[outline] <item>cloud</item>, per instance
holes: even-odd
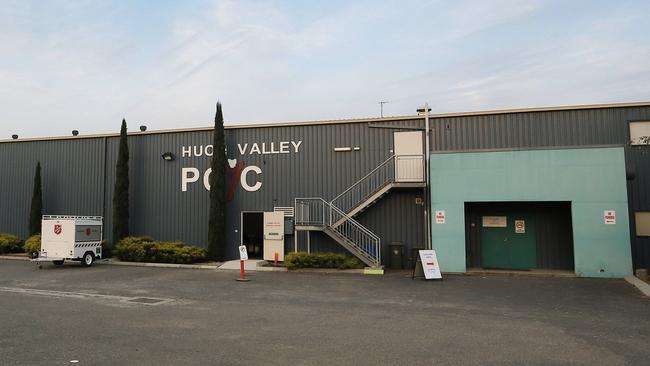
[[[389,115],[410,114],[427,99],[437,112],[650,99],[650,77],[647,67],[650,50],[644,35],[650,33],[641,9],[631,13],[630,5],[609,3],[590,6],[542,1],[523,2],[511,0],[458,2],[418,1],[292,3],[267,1],[219,1],[195,0],[185,3],[163,4],[144,13],[129,3],[97,2],[14,2],[0,9],[0,108],[3,112],[0,137],[18,133],[22,136],[59,135],[78,128],[83,133],[116,131],[123,116],[133,125],[145,123],[151,130],[210,125],[216,100],[222,100],[227,124],[363,117],[379,115],[379,100],[389,100],[383,111]],[[583,7],[579,15],[571,11],[570,6]]]

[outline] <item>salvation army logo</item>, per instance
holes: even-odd
[[[59,224],[55,224],[54,228],[54,232],[56,235],[60,235],[62,231],[62,226]]]

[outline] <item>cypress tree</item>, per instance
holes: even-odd
[[[128,165],[129,159],[129,153],[127,141],[127,126],[124,118],[121,126],[118,156],[116,166],[116,174],[113,201],[112,223],[113,243],[117,244],[120,240],[129,235],[129,169]]]
[[[217,260],[225,260],[226,224],[226,212],[227,208],[226,195],[226,167],[225,138],[224,125],[221,102],[217,102],[214,124],[213,145],[213,155],[211,163],[211,174],[209,179],[210,185],[210,205],[209,220],[208,243],[208,255],[210,259]]]
[[[41,171],[41,167],[40,162],[38,162],[36,168],[34,179],[33,188],[29,220],[29,235],[41,234],[42,201],[42,190]]]

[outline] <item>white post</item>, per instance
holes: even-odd
[[[298,231],[295,228],[295,220],[294,222],[294,252],[298,253],[298,240],[297,236]]]
[[[429,106],[427,101],[424,106],[425,124],[425,176],[426,174],[425,183],[425,206],[426,234],[427,236],[426,241],[427,245],[427,249],[432,249],[431,240],[431,222],[429,213],[431,208],[430,201],[430,141],[429,111]]]

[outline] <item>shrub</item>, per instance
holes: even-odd
[[[8,234],[0,233],[0,254],[9,253],[16,253],[22,251],[22,242],[20,238],[14,235]]]
[[[40,253],[41,245],[41,236],[40,234],[36,234],[27,239],[24,244],[23,248],[24,252],[30,255],[32,255],[35,253]]]
[[[308,268],[326,268],[349,269],[363,268],[364,264],[356,258],[351,258],[339,253],[315,253],[293,252],[285,255],[285,267],[289,269]]]
[[[120,260],[127,261],[187,264],[205,261],[208,253],[205,249],[189,246],[181,242],[163,242],[155,241],[149,237],[127,237],[118,242],[115,248],[115,253]]]

